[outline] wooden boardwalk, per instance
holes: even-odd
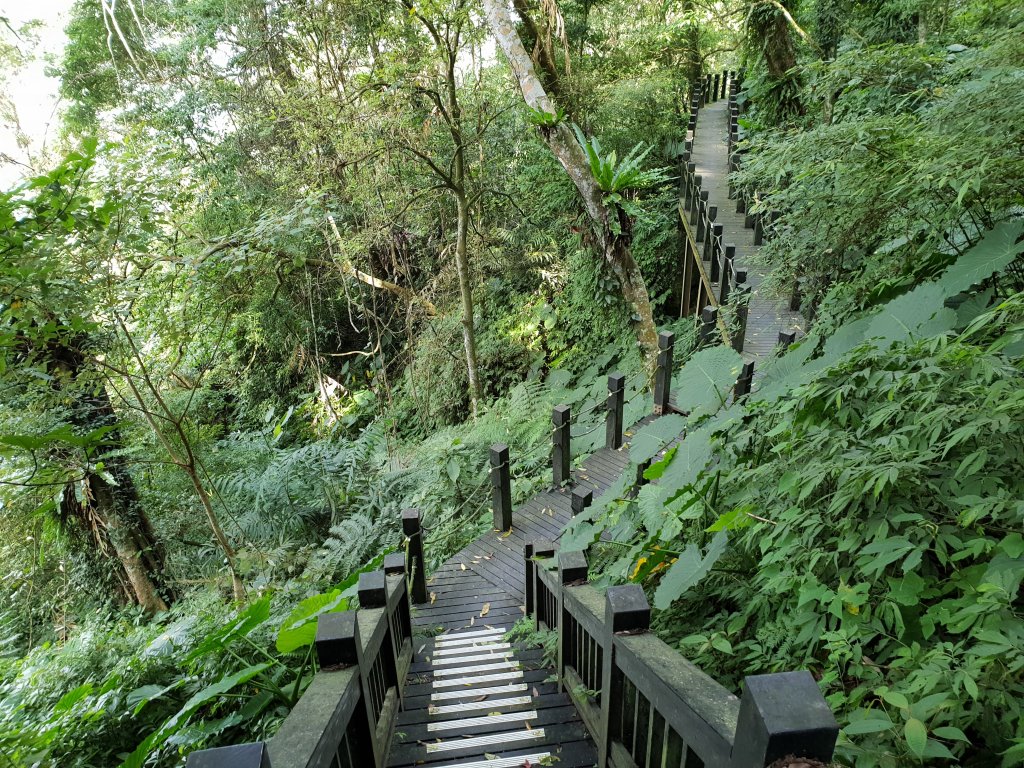
[[[436,570],[427,582],[430,602],[413,608],[414,656],[390,758],[390,766],[519,768],[525,765],[553,764],[561,768],[580,768],[596,764],[596,749],[568,695],[560,691],[539,650],[518,650],[504,642],[503,633],[525,614],[524,544],[538,540],[556,541],[571,518],[571,487],[539,493],[514,512],[512,532],[491,532],[476,540]],[[618,450],[601,449],[585,460],[574,474],[574,487],[592,490],[596,498],[616,481],[629,463],[628,445]]]
[[[798,312],[789,310],[789,299],[771,295],[763,282],[770,269],[760,261],[761,247],[754,245],[754,231],[744,227],[745,215],[736,212],[736,201],[728,198],[728,101],[724,99],[709,103],[698,112],[697,128],[691,159],[702,178],[702,190],[709,191],[709,205],[718,207],[716,223],[723,224],[723,243],[736,246],[736,269],[747,269],[747,282],[751,289],[743,356],[746,361],[758,361],[771,355],[777,343],[779,332],[796,332],[798,338],[804,334],[805,319]],[[710,274],[710,263],[705,261],[706,268]],[[716,282],[715,291],[720,290]]]
[[[511,532],[493,531],[474,541],[435,571],[428,581],[429,602],[413,608],[414,654],[389,763],[393,767],[515,768],[548,764],[564,768],[582,768],[596,763],[596,749],[569,697],[560,690],[539,650],[519,650],[503,640],[506,631],[525,614],[524,545],[539,540],[557,541],[571,517],[571,487],[540,493],[514,512]],[[756,361],[773,353],[780,331],[803,333],[803,317],[788,309],[788,300],[770,296],[764,286],[765,266],[758,263],[753,231],[744,227],[744,216],[735,212],[735,202],[728,199],[726,151],[727,145],[726,100],[702,108],[692,157],[712,205],[718,206],[717,222],[723,225],[724,241],[737,247],[737,268],[746,268],[751,292],[744,358]],[[591,490],[595,499],[616,481],[629,464],[628,445],[616,450],[601,449],[585,460],[574,474],[574,487]],[[649,416],[625,434],[654,419]]]

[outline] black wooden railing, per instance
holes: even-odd
[[[734,112],[742,75],[726,70],[720,75],[707,75],[703,85],[693,86],[690,106],[691,116],[687,139],[679,159],[679,192],[678,221],[683,251],[679,299],[679,317],[699,314],[703,325],[702,343],[711,343],[709,331],[717,326],[724,343],[742,352],[746,331],[748,298],[747,271],[735,267],[736,247],[724,242],[724,226],[717,222],[718,207],[710,204],[708,191],[702,189],[704,179],[696,171],[696,164],[691,161],[696,127],[696,116],[701,106],[706,103],[703,94],[710,88],[712,101],[729,94],[729,116]],[[735,326],[731,333],[719,308],[729,305],[735,307]],[[734,136],[730,130],[728,155],[732,163]]]
[[[539,628],[558,632],[557,674],[561,685],[570,695],[599,750],[599,768],[714,766],[725,768],[762,768],[785,756],[830,761],[838,734],[838,724],[808,671],[746,676],[741,700],[649,631],[650,608],[642,589],[634,584],[601,590],[587,583],[587,562],[584,552],[557,552],[552,542],[536,542],[525,547],[526,608]]]
[[[358,583],[359,610],[323,614],[318,618],[315,647],[319,670],[274,737],[268,741],[197,751],[188,755],[187,768],[382,768],[386,765],[404,684],[413,655],[409,588],[406,579],[406,554],[396,553],[386,556],[383,570],[361,574]],[[416,540],[420,535],[418,513],[407,512],[403,514],[403,528]],[[412,569],[413,583],[422,579],[422,548]]]

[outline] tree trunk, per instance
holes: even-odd
[[[473,417],[478,416],[478,408],[482,395],[482,389],[479,381],[474,323],[474,305],[470,270],[467,251],[467,243],[470,220],[469,204],[463,192],[456,195],[457,209],[456,263],[459,279],[462,307],[462,324],[469,388]]]
[[[578,190],[605,259],[620,282],[623,295],[635,315],[634,329],[648,365],[653,368],[657,357],[657,334],[645,281],[631,254],[627,236],[614,234],[609,225],[609,216],[614,214],[603,203],[604,194],[592,176],[586,154],[569,128],[563,122],[551,127],[539,127],[541,135]],[[531,108],[552,114],[557,112],[534,69],[533,63],[517,33],[510,13],[503,0],[482,0],[491,31],[508,59],[525,101]]]
[[[99,476],[91,475],[85,482],[85,495],[77,514],[88,519],[93,536],[101,553],[109,557],[107,545],[112,548],[122,568],[122,582],[127,581],[126,593],[149,614],[167,610],[168,604],[158,590],[155,579],[159,575],[153,571],[155,543],[146,534],[133,515],[124,513],[120,487],[111,485]],[[64,495],[76,504],[73,492]]]
[[[162,582],[165,566],[165,553],[141,505],[134,481],[122,457],[108,454],[103,460],[104,470],[113,483],[96,473],[89,473],[80,487],[81,501],[77,498],[73,482],[66,488],[59,510],[65,525],[70,518],[78,521],[88,534],[103,557],[111,558],[111,550],[122,568],[119,577],[126,595],[150,614],[167,609],[174,596],[172,591]],[[95,389],[84,393],[64,393],[75,400],[71,410],[71,422],[81,429],[90,432],[102,428],[113,428],[103,438],[108,445],[119,446],[122,442],[115,413],[108,393],[101,383]],[[64,347],[53,351],[54,358],[66,373],[69,381],[77,382],[84,372],[85,364],[82,354],[77,350]]]

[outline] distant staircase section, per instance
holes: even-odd
[[[774,216],[753,210],[756,202],[730,186],[729,173],[739,167],[740,155],[737,145],[741,137],[737,99],[741,79],[734,73],[724,72],[712,97],[703,90],[694,90],[690,103],[691,117],[680,160],[679,221],[683,245],[679,308],[680,316],[700,315],[703,336],[709,336],[712,328],[724,335],[724,342],[741,352],[748,363],[757,363],[803,335],[806,322],[800,312],[800,296],[794,279],[791,295],[784,298],[769,293],[766,281],[770,268],[761,261],[762,242],[773,235]]]

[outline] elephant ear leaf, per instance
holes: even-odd
[[[731,389],[735,384],[743,363],[741,355],[729,347],[718,345],[701,350],[692,356],[674,378],[673,385],[677,405],[681,409],[689,412],[691,417],[698,417],[714,413],[726,403]]]
[[[655,593],[654,598],[655,607],[660,610],[667,609],[672,603],[706,576],[725,551],[728,538],[726,530],[720,530],[714,536],[705,554],[702,556],[699,548],[691,542],[667,571]]]
[[[121,763],[121,768],[141,768],[147,761],[152,751],[160,746],[181,729],[195,712],[208,702],[229,692],[237,686],[250,680],[258,675],[272,664],[266,662],[245,668],[233,674],[225,676],[194,694],[177,713],[167,720],[156,730],[144,739],[132,753]]]

